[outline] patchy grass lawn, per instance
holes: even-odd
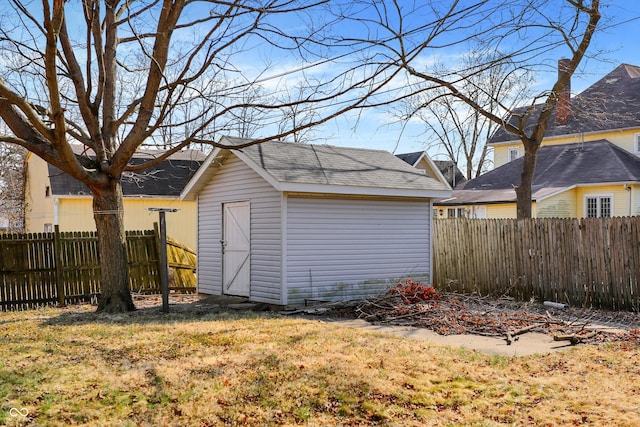
[[[640,350],[621,344],[579,347],[549,355],[525,357],[488,356],[476,352],[341,327],[337,324],[252,313],[190,311],[162,315],[156,310],[142,310],[128,315],[96,315],[90,306],[78,306],[66,309],[50,309],[0,314],[0,424],[50,426],[84,425],[99,426],[336,425],[453,425],[491,426],[504,425],[640,425]]]

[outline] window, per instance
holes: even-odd
[[[515,147],[511,148],[509,148],[508,157],[509,155],[509,162],[510,162],[520,157],[520,155],[519,148]]]
[[[640,133],[636,133],[634,136],[634,154],[639,155],[640,157]]]
[[[487,218],[487,210],[486,206],[474,206],[472,209],[472,218]]]
[[[447,218],[463,218],[467,217],[467,209],[465,208],[448,208],[447,211]]]
[[[585,216],[589,218],[602,217],[612,217],[612,196],[609,195],[605,196],[585,196]]]

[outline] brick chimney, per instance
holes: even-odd
[[[558,100],[556,108],[556,125],[566,125],[568,122],[572,114],[571,107],[571,86],[570,79],[564,88],[558,95]],[[558,62],[558,78],[560,79],[567,71],[570,61],[569,59],[560,59]]]

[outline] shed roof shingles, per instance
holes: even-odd
[[[413,167],[386,151],[310,144],[296,144],[280,142],[267,142],[243,148],[241,151],[255,163],[281,183],[317,184],[335,186],[355,186],[360,187],[420,190],[435,190],[450,191],[446,185],[428,176],[424,172]]]

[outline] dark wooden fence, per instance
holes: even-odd
[[[28,308],[41,305],[58,304],[63,305],[67,303],[92,300],[100,293],[100,269],[96,232],[61,232],[57,230],[52,233],[0,234],[0,310]],[[140,293],[160,293],[159,252],[160,241],[157,230],[152,230],[127,232],[127,248],[128,252],[131,290]],[[170,289],[180,291],[195,291],[196,282],[195,277],[196,257],[194,252],[175,241],[168,239],[167,250],[170,280]]]
[[[525,220],[503,219],[447,219],[434,221],[433,235],[434,285],[443,289],[466,293],[475,292],[482,295],[505,294],[523,300],[534,298],[565,303],[575,306],[640,311],[640,217],[616,217],[581,219],[537,219]]]

